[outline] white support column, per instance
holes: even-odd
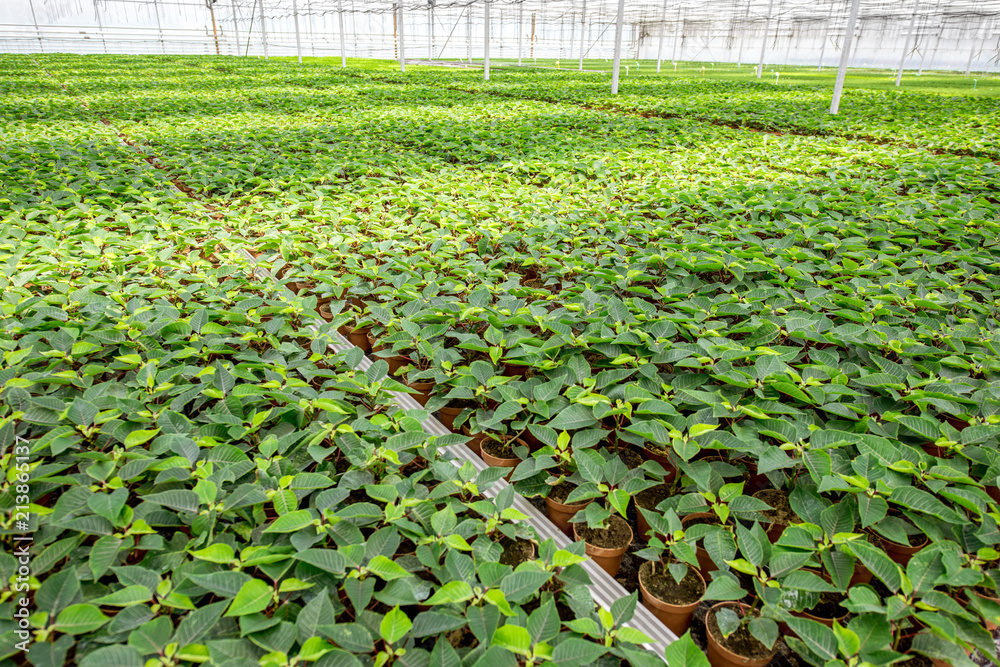
[[[94,0],[94,5],[96,18],[98,23],[99,32],[103,46],[104,52],[106,55],[108,52],[106,39],[104,34],[103,23],[101,19],[99,7],[96,0]]]
[[[294,23],[296,42],[296,47],[298,62],[300,66],[302,63],[301,42],[300,37],[299,23],[297,9],[297,0],[292,0],[292,10]]]
[[[835,3],[831,2],[830,12],[826,22],[826,28],[823,41],[821,48],[819,59],[818,71],[822,71],[824,62],[825,50],[830,38],[830,34],[833,23],[833,16]]]
[[[746,10],[743,21],[741,25],[741,34],[740,43],[738,51],[738,61],[737,66],[742,67],[742,59],[744,43],[746,39],[747,26],[751,7],[753,0],[748,0]]]
[[[904,64],[910,47],[910,41],[913,34],[917,15],[919,8],[919,0],[915,0],[914,7],[904,41],[904,48],[901,56],[896,78],[895,85],[898,88],[901,84]]]
[[[677,15],[677,26],[675,32],[675,37],[673,46],[672,61],[676,63],[678,55],[678,45],[682,38],[683,25],[682,14],[682,9],[679,5]]]
[[[240,48],[240,42],[236,4],[235,0],[231,1],[231,8],[233,20],[234,28],[235,45],[236,49],[236,55],[239,56]]]
[[[579,71],[583,71],[583,64],[586,46],[586,0],[583,0],[581,15],[581,29],[580,44],[579,67]]]
[[[764,66],[767,42],[769,36],[771,20],[772,20],[774,0],[770,0],[767,15],[761,49],[757,74],[757,78],[761,79]]]
[[[428,5],[428,20],[429,42],[429,47],[428,56],[429,60],[434,60],[434,29],[433,0],[429,0]]]
[[[490,0],[484,0],[484,81],[490,81]]]
[[[661,68],[663,44],[666,28],[666,20],[668,0],[664,0],[663,4],[657,53],[657,65],[656,70],[660,74]]]
[[[338,0],[338,15],[340,38],[340,44],[342,68],[346,68],[346,41],[344,23],[343,0]]]
[[[36,34],[39,44],[40,53],[44,53],[44,49],[43,42],[34,8],[33,4],[33,0],[29,0],[29,6],[31,11],[33,22],[36,32]]]
[[[619,0],[618,5],[615,33],[614,52],[611,93],[617,95],[619,86],[620,70],[621,51],[623,31],[624,0]]]
[[[839,110],[839,106],[845,80],[848,63],[851,55],[850,52],[851,41],[853,37],[859,11],[860,0],[852,0],[851,8],[845,32],[844,41],[841,50],[841,54],[836,81],[833,93],[830,110],[830,114],[837,114]]]
[[[260,24],[264,55],[265,61],[269,60],[268,52],[267,39],[266,26],[265,22],[263,0],[258,0],[258,3],[260,15]]]
[[[472,7],[471,3],[468,7],[466,26],[467,36],[467,59],[470,64],[472,60]]]
[[[405,47],[404,28],[405,14],[402,0],[397,4],[398,18],[399,53],[400,69],[401,73],[405,73]]]
[[[154,12],[156,18],[159,38],[161,45],[161,51],[165,56],[166,52],[165,43],[159,11],[158,6],[157,0],[153,0]],[[235,4],[234,6],[234,13],[235,11]]]
[[[517,44],[518,60],[518,66],[522,66],[522,55],[523,33],[523,16],[524,0],[519,3],[518,22],[518,40]]]

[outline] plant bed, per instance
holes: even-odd
[[[506,437],[502,439],[496,439],[488,437],[481,442],[483,460],[489,465],[493,467],[503,467],[516,468],[521,461],[514,451],[514,446],[527,446],[521,441]],[[508,480],[513,473],[513,470],[504,478]]]

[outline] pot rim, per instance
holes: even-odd
[[[667,602],[659,598],[645,587],[642,580],[642,573],[645,563],[639,567],[637,575],[638,583],[644,598],[654,602],[659,606],[665,607],[676,612],[682,612],[693,611],[703,601],[705,592],[707,592],[707,584],[704,578],[698,569],[686,563],[689,572],[694,572],[702,583],[703,587],[703,593],[696,601],[686,604],[679,604]],[[645,561],[651,563],[654,561]]]

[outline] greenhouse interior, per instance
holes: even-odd
[[[983,667],[1000,661],[1000,0],[0,0],[0,450],[2,665],[106,667]]]

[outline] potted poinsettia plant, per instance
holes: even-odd
[[[635,554],[646,561],[639,567],[638,580],[644,605],[677,635],[683,634],[688,628],[692,615],[704,596],[707,586],[698,569],[697,558],[693,547],[685,539],[680,520],[673,510],[669,509],[663,514],[637,508],[656,533],[649,540],[646,547]]]

